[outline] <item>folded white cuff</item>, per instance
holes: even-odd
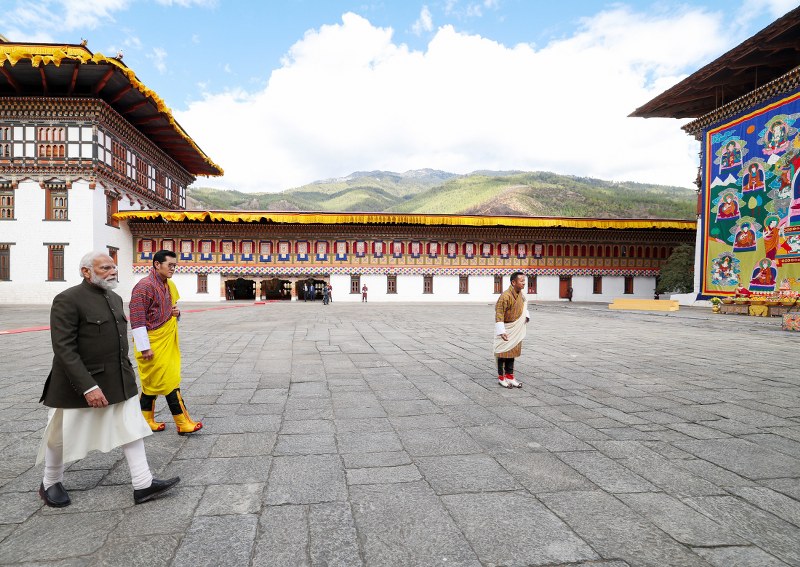
[[[504,322],[500,321],[495,323],[495,336],[498,336],[506,333],[505,326]]]
[[[86,390],[83,394],[84,396],[88,393],[96,389],[99,389],[99,386],[97,385],[94,386]]]
[[[147,331],[146,327],[141,327],[132,329],[132,334],[134,341],[136,347],[139,352],[143,352],[151,348]]]

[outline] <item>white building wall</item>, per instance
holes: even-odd
[[[116,228],[106,224],[106,198],[103,186],[99,183],[91,190],[87,181],[77,180],[68,191],[68,221],[46,220],[46,190],[41,188],[38,182],[27,180],[19,183],[15,193],[15,220],[0,222],[0,242],[14,243],[10,248],[11,282],[0,282],[0,304],[49,304],[58,293],[81,282],[79,263],[84,254],[93,250],[107,252],[109,247],[117,248],[120,284],[115,291],[127,300],[135,280],[132,273],[133,259],[132,238],[125,222]],[[64,244],[64,281],[48,281],[48,248],[46,244]]]
[[[46,212],[46,191],[36,181],[26,180],[20,182],[15,192],[15,220],[0,222],[0,241],[15,243],[10,248],[11,282],[0,282],[0,303],[50,303],[55,296],[66,288],[80,283],[81,278],[78,266],[81,257],[93,248],[94,219],[93,214],[93,191],[88,190],[88,184],[75,183],[68,193],[68,221],[44,220]],[[64,281],[48,281],[48,249],[46,244],[64,244]]]

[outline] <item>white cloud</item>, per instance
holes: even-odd
[[[412,32],[418,36],[422,34],[422,32],[429,32],[433,30],[433,26],[432,15],[427,6],[423,6],[420,13],[419,17],[412,26]]]
[[[154,47],[150,53],[146,54],[146,57],[152,61],[154,66],[160,74],[165,74],[167,70],[166,64],[166,60],[167,54],[166,50],[160,47]]]
[[[252,191],[274,191],[358,170],[381,169],[397,171],[429,167],[460,173],[481,169],[545,170],[604,178],[691,186],[697,170],[697,147],[674,120],[626,118],[630,112],[682,78],[687,68],[696,69],[725,48],[719,17],[696,9],[654,18],[617,8],[586,20],[574,35],[537,50],[526,44],[508,47],[475,35],[462,34],[447,25],[438,30],[423,53],[392,42],[392,29],[375,27],[356,14],[345,14],[340,25],[323,26],[296,43],[263,90],[210,93],[175,116],[206,152],[227,171],[224,178],[199,183]]]
[[[162,5],[169,6],[192,7],[190,6],[210,7],[214,7],[218,5],[218,0],[156,0],[157,3]]]
[[[744,4],[740,12],[746,14],[756,14],[766,10],[772,17],[776,18],[781,16],[793,9],[797,7],[797,0],[744,0]]]

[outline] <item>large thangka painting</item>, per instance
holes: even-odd
[[[708,131],[705,137],[705,209],[703,217],[704,269],[701,292],[705,295],[727,295],[743,289],[756,293],[769,293],[789,288],[800,292],[800,156],[800,93],[796,93]]]

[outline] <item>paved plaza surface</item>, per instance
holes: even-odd
[[[120,450],[94,454],[69,466],[64,481],[74,503],[65,509],[44,508],[36,493],[43,470],[33,465],[48,412],[37,402],[52,357],[46,330],[0,336],[0,564],[63,566],[354,566],[679,566],[754,567],[800,565],[800,375],[797,365],[799,335],[780,330],[779,320],[711,314],[709,310],[683,308],[675,314],[612,312],[603,304],[532,304],[532,322],[515,371],[523,390],[500,389],[490,348],[493,305],[297,303],[185,305],[181,325],[184,395],[193,417],[203,419],[204,429],[194,436],[178,437],[162,397],[157,408],[168,428],[144,440],[152,470],[161,478],[180,475],[182,483],[162,499],[134,507],[127,465]],[[48,308],[0,306],[0,330],[48,325]]]

